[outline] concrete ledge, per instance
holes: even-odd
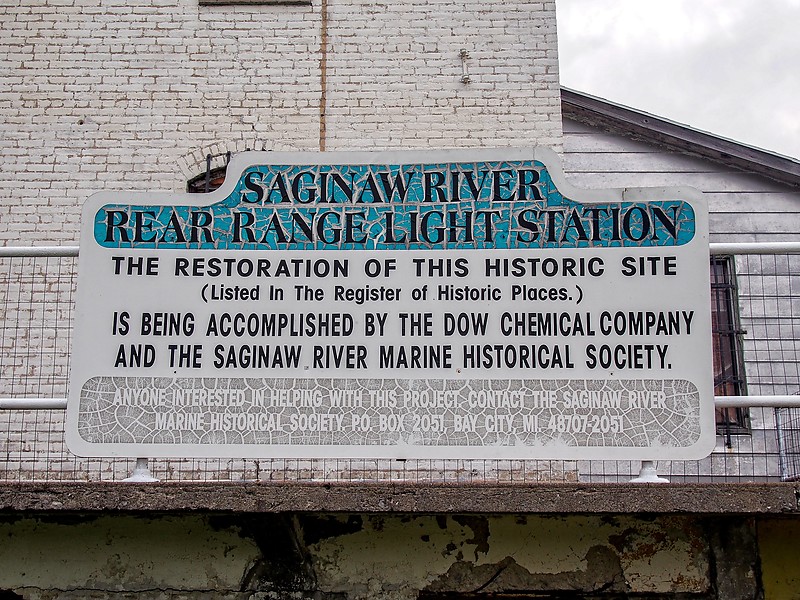
[[[184,512],[191,511],[237,513],[295,513],[299,512],[350,513],[615,514],[647,513],[652,514],[800,514],[800,485],[792,483],[760,484],[537,484],[530,485],[364,484],[289,484],[224,482],[220,483],[26,483],[0,484],[0,512]]]

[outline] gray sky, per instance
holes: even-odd
[[[800,0],[556,0],[562,85],[772,152],[800,158]]]

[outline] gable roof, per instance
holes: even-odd
[[[743,144],[630,108],[597,97],[561,87],[562,118],[567,118],[614,133],[683,153],[700,157],[750,173],[757,174],[796,187],[800,187],[800,161]]]

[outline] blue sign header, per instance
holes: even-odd
[[[689,203],[680,199],[640,202],[581,202],[561,195],[544,163],[532,160],[390,165],[259,165],[245,168],[231,194],[209,206],[130,204],[104,204],[94,217],[94,238],[99,245],[109,248],[227,250],[336,250],[577,248],[682,246],[695,236],[695,212]]]

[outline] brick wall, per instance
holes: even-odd
[[[364,0],[315,0],[307,6],[253,5],[198,6],[198,0],[5,0],[0,11],[0,245],[69,245],[78,243],[80,208],[86,197],[100,190],[180,191],[188,179],[205,171],[206,156],[246,150],[335,150],[562,145],[554,1],[412,0],[391,4]],[[55,298],[72,305],[73,263],[53,260],[43,274],[41,262],[3,261],[0,293],[0,397],[64,397],[66,393],[71,315],[60,315]],[[80,477],[91,472],[107,480],[130,472],[130,464],[104,462],[89,467],[62,450],[63,413],[3,412],[0,479]],[[462,49],[466,51],[470,83],[463,83]],[[41,286],[57,286],[47,298],[37,298]]]
[[[182,190],[187,179],[205,170],[205,154],[247,149],[288,150],[478,147],[516,145],[544,145],[561,148],[561,128],[554,1],[511,0],[502,2],[409,0],[401,3],[377,3],[364,0],[315,0],[311,6],[198,6],[196,0],[10,0],[0,5],[0,162],[0,245],[76,243],[78,237],[80,204],[92,193],[102,190]],[[461,49],[466,50],[470,83],[462,83]]]

